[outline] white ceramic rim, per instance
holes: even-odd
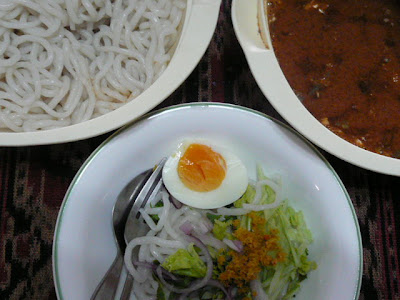
[[[220,8],[221,0],[188,0],[187,5],[184,23],[180,39],[174,54],[168,66],[162,75],[151,86],[135,99],[123,106],[111,112],[93,119],[80,123],[60,128],[50,130],[34,132],[0,132],[0,146],[22,146],[55,144],[80,140],[100,135],[111,131],[118,128],[143,115],[162,102],[179,87],[190,74],[196,66],[204,54],[212,38],[217,22]]]
[[[368,151],[354,145],[337,136],[320,123],[303,105],[299,100],[291,88],[278,64],[273,49],[267,49],[262,41],[257,24],[257,17],[258,7],[263,0],[233,0],[232,5],[232,17],[235,33],[244,52],[252,73],[256,81],[263,93],[271,104],[286,121],[308,139],[323,149],[343,160],[360,167],[380,173],[391,175],[400,176],[400,159],[391,158]],[[270,40],[267,27],[267,40]],[[265,24],[262,19],[260,22]]]
[[[362,240],[357,216],[350,197],[346,189],[337,173],[324,156],[320,153],[316,147],[295,130],[280,121],[260,112],[244,107],[231,104],[221,103],[207,103],[197,102],[177,105],[161,109],[147,114],[123,127],[109,137],[88,157],[75,176],[68,189],[61,205],[56,224],[53,241],[52,258],[53,279],[58,300],[64,300],[61,290],[61,286],[57,264],[58,259],[58,243],[57,243],[63,219],[63,212],[68,202],[69,196],[73,189],[88,166],[96,156],[112,139],[142,120],[151,118],[165,112],[170,112],[175,110],[193,107],[204,107],[208,108],[217,107],[225,107],[231,109],[241,110],[252,113],[270,120],[283,127],[297,136],[325,163],[326,167],[330,170],[340,186],[347,200],[349,208],[351,211],[356,229],[358,242],[359,257],[358,268],[358,276],[357,285],[353,299],[355,300],[359,298],[362,283],[363,265],[363,251]]]

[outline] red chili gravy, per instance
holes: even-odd
[[[336,134],[360,147],[383,155],[400,158],[400,2],[393,0],[269,0],[268,9],[269,27],[274,50],[283,72],[294,91],[305,106],[320,122]]]

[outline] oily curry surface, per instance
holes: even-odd
[[[270,0],[268,4],[268,16],[273,48],[282,69],[289,83],[299,98],[310,112],[323,124],[339,136],[365,149],[384,155],[400,158],[400,2],[383,0]]]

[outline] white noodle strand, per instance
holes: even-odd
[[[178,31],[183,17],[186,2],[171,0],[60,0],[56,1],[36,0],[15,0],[0,5],[0,128],[15,132],[24,131],[46,130],[78,123],[102,115],[120,107],[138,96],[158,78],[165,69],[171,58],[171,53],[179,35]]]

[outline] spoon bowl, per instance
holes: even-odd
[[[138,175],[130,181],[120,193],[114,206],[113,211],[113,229],[114,237],[121,253],[124,253],[126,247],[126,243],[124,237],[124,233],[125,227],[129,214],[134,203],[136,198],[137,198],[143,187],[152,174],[152,169],[148,169]]]

